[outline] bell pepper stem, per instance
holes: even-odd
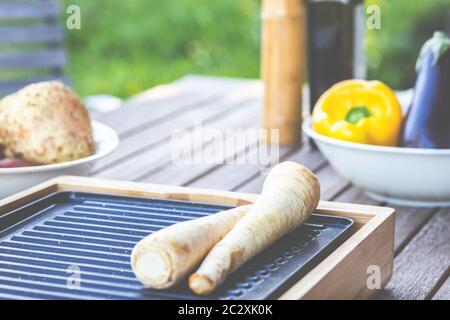
[[[371,115],[371,114],[367,107],[363,106],[356,106],[358,107],[354,107],[347,113],[346,117],[346,121],[353,124],[357,124],[361,119],[372,116]]]

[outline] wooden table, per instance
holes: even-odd
[[[261,189],[264,178],[260,173],[260,164],[229,164],[232,157],[250,155],[258,151],[259,146],[255,143],[222,158],[223,163],[226,159],[228,164],[176,164],[171,160],[172,132],[178,129],[191,129],[200,123],[207,129],[259,128],[262,102],[262,87],[260,81],[191,76],[187,76],[169,85],[160,86],[145,92],[128,101],[124,107],[111,113],[99,116],[100,120],[110,125],[119,133],[121,140],[120,146],[114,154],[99,162],[92,171],[92,176],[146,182],[258,193]],[[389,285],[376,296],[380,299],[450,299],[450,209],[428,208],[421,209],[395,206],[397,211],[396,222],[394,273]],[[384,204],[370,199],[335,172],[319,152],[307,144],[297,147],[282,147],[279,151],[280,161],[292,160],[304,164],[316,173],[320,180],[322,188],[322,199],[336,201],[380,205]],[[207,150],[214,147],[210,141],[205,141],[203,147]]]

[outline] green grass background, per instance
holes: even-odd
[[[186,74],[197,74],[252,78],[259,77],[260,31],[260,0],[64,0],[66,5],[75,4],[80,6],[82,17],[81,30],[67,30],[67,39],[70,61],[67,72],[76,89],[82,96],[103,93],[108,93],[125,98],[155,85],[172,81]],[[437,29],[450,30],[450,0],[367,0],[366,4],[379,4],[382,11],[382,30],[368,31],[367,39],[369,78],[382,80],[396,88],[406,88],[412,85],[415,77],[414,64],[421,45]]]

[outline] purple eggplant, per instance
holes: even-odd
[[[434,36],[424,44],[418,60],[416,68],[418,73],[413,101],[408,113],[404,124],[403,139],[403,145],[407,147],[418,148],[450,148],[450,39],[442,32],[435,32]]]

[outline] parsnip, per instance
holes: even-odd
[[[248,212],[250,206],[243,206],[221,212],[197,219],[175,224],[154,233],[141,240],[134,248],[132,252],[131,259],[132,268],[137,278],[146,286],[151,288],[162,289],[170,287],[177,282],[190,271],[197,266],[214,245],[224,237],[235,224],[240,219]]]
[[[206,257],[197,272],[189,277],[189,286],[194,292],[201,295],[209,294],[232,272],[251,258],[281,237],[301,225],[311,214],[318,204],[320,196],[319,182],[313,173],[303,166],[293,162],[284,162],[274,167],[269,174],[264,183],[262,192],[250,210],[221,241],[217,243]]]

